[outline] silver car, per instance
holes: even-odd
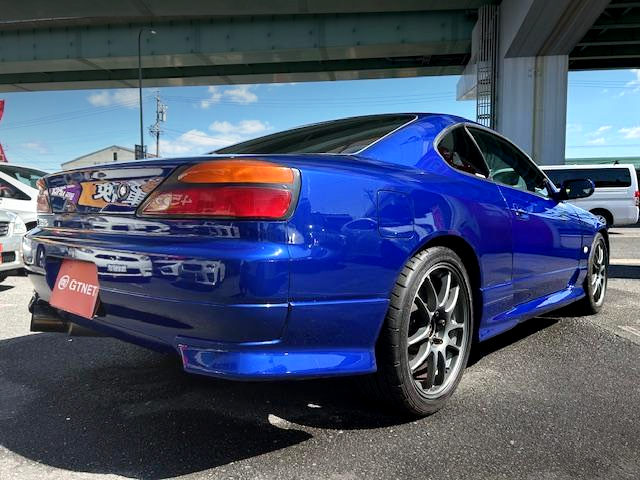
[[[27,231],[24,221],[18,215],[6,210],[0,210],[0,282],[4,281],[10,272],[24,267],[23,263],[21,249],[22,238]]]

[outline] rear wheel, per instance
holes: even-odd
[[[452,394],[460,381],[469,356],[473,329],[473,314],[470,282],[462,261],[453,251],[444,247],[431,247],[417,254],[406,264],[397,281],[391,297],[391,303],[376,349],[378,372],[368,379],[377,396],[394,407],[415,415],[428,415],[440,409]]]
[[[602,209],[595,209],[591,211],[590,211],[601,223],[605,224],[606,228],[610,228],[613,224],[613,218],[610,212],[607,211]]]
[[[579,310],[586,315],[598,313],[601,309],[604,302],[608,280],[608,271],[609,255],[606,243],[602,234],[597,232],[592,243],[589,256],[587,275],[583,285],[585,292],[585,296],[578,304]]]
[[[0,273],[0,283],[1,283],[6,279],[8,275],[5,273]]]

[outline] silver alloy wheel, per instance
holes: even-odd
[[[408,332],[408,362],[410,371],[420,393],[429,398],[437,398],[445,391],[456,377],[460,369],[469,338],[470,306],[466,292],[462,291],[465,285],[459,272],[449,264],[438,264],[431,268],[424,276],[413,300]]]
[[[606,217],[604,215],[600,214],[595,214],[595,216],[599,221],[605,225],[608,225],[608,221]]]
[[[607,259],[606,257],[604,241],[600,240],[594,247],[593,260],[590,270],[591,276],[591,286],[593,301],[598,306],[602,304],[606,290],[607,278]]]

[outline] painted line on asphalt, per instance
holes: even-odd
[[[635,328],[635,327],[624,325],[619,325],[618,327],[623,330],[627,332],[637,336],[640,337],[640,329]]]
[[[610,265],[635,265],[640,266],[640,259],[636,259],[624,258],[621,259],[613,258],[611,259],[610,260]]]

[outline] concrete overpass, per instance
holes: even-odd
[[[640,2],[625,0],[385,0],[181,0],[114,0],[104,3],[75,0],[25,0],[4,5],[0,13],[0,91],[137,87],[139,29],[151,26],[159,32],[156,36],[142,35],[141,52],[145,87],[331,80],[463,74],[458,90],[460,98],[476,98],[479,122],[495,127],[527,149],[539,163],[557,163],[564,160],[567,70],[640,66]]]
[[[186,0],[113,0],[107,3],[66,0],[28,0],[5,6],[0,13],[0,91],[19,91],[137,86],[138,64],[137,39],[140,28],[151,26],[159,32],[153,37],[144,35],[141,49],[145,86],[162,86],[303,81],[457,74],[462,72],[471,52],[471,33],[477,18],[477,9],[488,0],[349,0],[248,0],[226,1]]]

